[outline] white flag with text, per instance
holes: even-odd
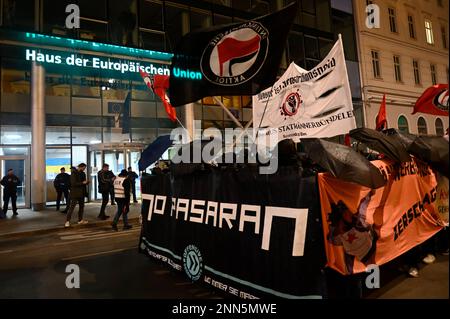
[[[291,139],[297,142],[302,138],[315,137],[319,138],[330,137],[347,133],[352,129],[356,128],[351,95],[341,37],[340,37],[323,61],[311,70],[305,70],[295,64],[291,63],[287,70],[273,86],[253,96],[253,108],[254,134],[256,135],[259,127],[259,140],[264,136],[270,136],[278,134],[278,140]]]

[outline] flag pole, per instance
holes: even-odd
[[[236,125],[242,129],[245,128],[242,125],[223,103],[215,96],[213,96],[214,101],[222,107],[222,108],[233,121]]]
[[[253,123],[253,118],[249,120],[245,126],[242,131],[237,137],[233,143],[231,147],[231,150],[233,150],[238,141],[239,141],[248,129]],[[209,162],[209,164],[214,164],[213,162],[219,157],[223,155],[223,153],[222,151],[212,159]]]
[[[261,119],[256,131],[255,141],[257,141],[258,136],[259,134],[259,130],[262,124],[262,122],[264,118],[267,108],[269,100],[269,98],[268,98],[265,105],[263,113],[261,117]],[[273,89],[273,84],[271,87],[271,92]],[[252,107],[254,107],[253,105]]]

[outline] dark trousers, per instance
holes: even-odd
[[[98,217],[106,216],[105,215],[105,210],[109,200],[110,191],[109,190],[101,193],[102,195],[102,203],[99,216]]]
[[[110,188],[109,192],[111,197],[111,204],[114,204],[115,202],[115,197],[114,188]]]
[[[16,202],[17,200],[17,194],[15,193],[10,193],[4,192],[3,195],[4,206],[3,207],[3,214],[7,215],[6,214],[8,209],[9,203],[10,198],[11,200],[13,213],[17,212]]]
[[[128,217],[127,215],[129,211],[129,201],[123,198],[116,198],[117,206],[117,211],[113,221],[114,224],[117,224],[119,220],[121,215],[123,214],[123,219],[124,225],[128,225]]]
[[[75,198],[71,199],[67,214],[67,218],[66,221],[70,221],[72,216],[72,214],[78,202],[79,206],[78,219],[78,221],[81,221],[83,219],[84,207],[84,198]]]
[[[60,208],[60,204],[62,197],[63,194],[65,199],[66,205],[66,210],[68,209],[70,202],[69,196],[69,192],[68,189],[60,189],[58,190],[57,191],[57,196],[56,205],[57,210],[61,209]]]
[[[131,192],[132,190],[133,200],[135,202],[137,202],[136,193],[136,183],[132,183]]]

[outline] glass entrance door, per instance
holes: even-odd
[[[17,188],[17,207],[20,208],[28,207],[29,199],[29,195],[26,188],[27,175],[26,157],[0,157],[0,174],[2,179],[7,174],[9,169],[13,169],[13,173],[19,178],[20,182]],[[3,188],[0,194],[0,202],[3,206]],[[8,207],[11,208],[11,200]]]
[[[133,170],[139,175],[138,166],[138,162],[142,149],[142,147],[134,145],[130,147],[119,145],[115,148],[114,145],[96,145],[94,149],[90,150],[90,173],[91,183],[90,200],[101,200],[101,195],[98,191],[98,187],[97,174],[99,170],[101,170],[104,163],[108,164],[110,169],[116,176],[119,175],[122,169],[126,169],[131,166]],[[139,180],[136,180],[136,196],[140,198],[140,184]]]

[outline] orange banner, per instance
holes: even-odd
[[[328,266],[343,274],[348,274],[364,272],[369,264],[381,265],[390,261],[417,245],[423,242],[442,229],[442,222],[435,205],[437,194],[437,180],[431,169],[424,163],[417,160],[400,165],[388,160],[370,162],[379,169],[387,181],[385,186],[375,190],[356,184],[342,181],[326,173],[319,174],[318,178],[326,253]]]

